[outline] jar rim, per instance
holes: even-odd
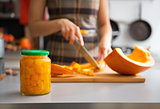
[[[45,55],[49,55],[49,51],[43,50],[23,50],[22,52],[21,50],[21,55],[34,56],[40,56]]]

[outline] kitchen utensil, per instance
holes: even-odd
[[[77,49],[78,49],[80,53],[84,56],[85,59],[95,67],[99,69],[99,67],[96,61],[89,53],[85,47],[81,45],[80,44],[77,37],[75,37],[76,41],[75,39],[74,45],[76,48]]]
[[[117,38],[118,37],[120,33],[118,32],[120,31],[119,28],[118,23],[115,21],[111,19],[110,20],[112,31],[112,38],[113,40]]]
[[[144,20],[143,21],[141,17],[142,15],[142,0],[139,2],[139,20],[137,20],[130,24],[129,32],[132,38],[138,41],[143,41],[149,38],[152,32],[152,30],[150,24]]]
[[[67,77],[63,78],[57,77],[52,77],[51,81],[55,83],[56,82],[107,82],[112,83],[110,82],[115,83],[115,82],[118,83],[141,83],[145,82],[145,78],[139,75],[121,75],[108,68],[105,71],[101,72],[99,72],[95,73],[95,76],[88,76],[80,74],[76,74],[76,76],[72,77]]]

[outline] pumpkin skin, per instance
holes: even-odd
[[[104,60],[107,65],[113,70],[120,74],[130,74],[134,75],[144,71],[150,68],[154,65],[155,62],[151,55],[151,53],[143,48],[139,47],[140,46],[135,46],[135,48],[131,54],[127,56],[123,54],[122,50],[119,48],[115,48]]]

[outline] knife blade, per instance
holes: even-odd
[[[78,49],[78,50],[84,57],[89,63],[98,69],[100,69],[96,61],[89,53],[85,47],[81,45],[80,44],[77,37],[75,38],[74,47],[75,45],[76,49]]]

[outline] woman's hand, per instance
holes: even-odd
[[[80,32],[80,28],[76,25],[67,19],[60,19],[59,21],[60,27],[62,34],[66,40],[69,40],[69,43],[72,45],[73,44],[75,40],[75,36],[78,38],[81,45],[84,45],[83,38]]]
[[[98,25],[100,38],[101,40],[100,39],[99,49],[99,53],[98,60],[102,60],[101,59],[106,57],[112,50],[111,47],[112,33],[112,29],[110,23],[108,9],[108,0],[100,0],[100,3],[98,15]]]
[[[104,58],[112,51],[111,46],[111,42],[109,42],[106,38],[102,38],[100,41],[99,46],[99,53],[97,61],[98,59],[98,61],[102,59],[103,58]]]

